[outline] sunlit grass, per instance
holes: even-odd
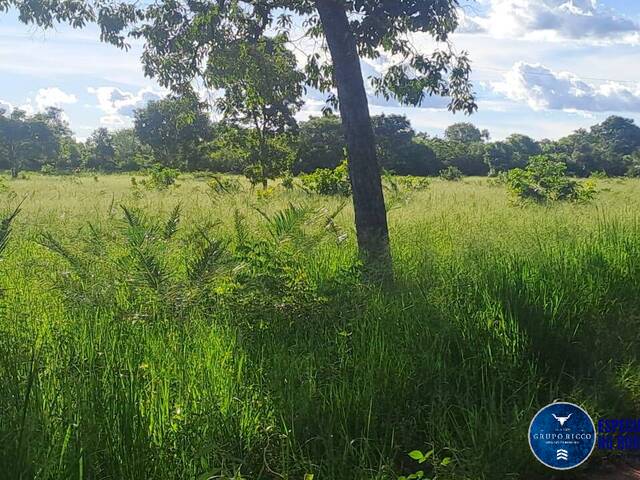
[[[0,265],[0,444],[0,470],[12,478],[303,478],[309,472],[321,479],[381,479],[418,470],[406,454],[412,450],[435,450],[435,459],[453,458],[451,465],[438,467],[440,478],[522,478],[539,469],[528,450],[526,435],[529,420],[541,405],[560,398],[586,405],[593,415],[631,412],[640,402],[638,365],[640,269],[639,181],[602,180],[597,200],[588,205],[517,206],[504,189],[478,177],[452,183],[434,179],[426,191],[402,192],[389,212],[397,284],[385,289],[363,285],[358,278],[351,206],[339,210],[342,200],[277,188],[260,196],[243,181],[244,191],[234,195],[215,195],[204,180],[186,176],[167,191],[134,190],[129,176],[31,177],[7,183],[11,191],[0,193],[0,210],[8,211],[26,197]],[[175,238],[141,247],[140,259],[161,262],[167,276],[155,291],[136,276],[136,259],[121,204],[163,223],[178,204],[182,213]],[[195,285],[188,285],[188,266],[201,232],[226,244],[233,254]],[[291,204],[296,207],[277,239],[264,217],[287,211]],[[51,237],[83,263],[87,275],[49,247]],[[243,247],[237,225],[240,217],[252,240]],[[326,228],[326,216],[338,210],[334,225],[340,234]]]

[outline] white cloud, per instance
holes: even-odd
[[[88,88],[88,93],[96,95],[98,102],[97,107],[107,115],[100,117],[100,124],[104,126],[113,128],[120,127],[130,123],[135,109],[144,107],[149,101],[161,99],[166,93],[149,88],[142,88],[136,93],[125,91],[115,87],[110,87],[104,86],[95,88],[91,87]]]
[[[51,87],[47,88],[39,89],[35,98],[35,107],[37,111],[42,111],[48,107],[55,107],[60,108],[66,104],[72,104],[77,102],[77,98],[74,94],[69,94],[56,87]]]
[[[10,113],[13,109],[13,105],[11,103],[0,99],[0,110],[3,110]]]
[[[534,110],[562,110],[568,112],[640,112],[640,83],[632,86],[614,82],[610,82],[599,85],[593,84],[567,72],[555,72],[540,64],[530,64],[523,62],[517,62],[505,76],[504,81],[492,83],[494,90],[512,100],[518,102],[525,103]]]
[[[46,108],[51,107],[61,108],[65,105],[69,104],[73,104],[78,101],[75,95],[67,93],[56,87],[40,88],[36,94],[35,98],[28,97],[23,104],[15,107],[25,111],[29,116],[39,112],[43,112]],[[4,108],[8,111],[12,111],[15,106],[8,102],[0,100],[0,108]],[[67,121],[69,120],[63,111],[62,118]]]
[[[540,39],[555,41],[568,40],[588,40],[595,43],[610,43],[614,42],[636,44],[640,42],[640,24],[630,19],[600,5],[597,0],[486,0],[489,7],[486,15],[473,16],[463,15],[461,25],[461,33],[473,33],[482,32],[501,38]]]

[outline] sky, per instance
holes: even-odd
[[[586,128],[614,114],[632,118],[640,125],[640,0],[464,0],[460,13],[461,25],[451,39],[456,51],[468,51],[472,64],[472,77],[479,110],[470,117],[446,111],[446,100],[431,97],[420,107],[408,107],[376,97],[369,87],[369,101],[372,114],[402,114],[407,116],[416,130],[439,136],[449,124],[467,120],[490,132],[493,139],[502,139],[512,133],[526,134],[538,139],[562,137],[579,128]],[[0,109],[21,108],[33,113],[52,105],[62,108],[76,136],[84,140],[97,127],[120,128],[132,125],[133,110],[167,94],[153,79],[145,78],[139,58],[143,47],[137,42],[126,52],[100,42],[94,25],[79,31],[62,25],[46,31],[19,23],[15,12],[0,13]],[[324,101],[318,92],[308,91],[304,108],[298,115],[299,121],[320,113]],[[392,61],[384,57],[376,62],[363,62],[363,72],[367,77],[382,71]],[[433,41],[426,35],[412,35],[412,43],[427,55],[434,47]]]

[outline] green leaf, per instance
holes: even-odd
[[[450,457],[446,457],[441,461],[441,465],[444,466],[449,466],[447,465],[451,464],[452,460]]]
[[[304,480],[313,480],[314,476],[314,474],[310,473],[306,473],[304,476]]]
[[[425,457],[422,452],[418,450],[415,450],[408,453],[409,457],[416,461],[420,462],[424,461]]]

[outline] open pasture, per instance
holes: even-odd
[[[640,180],[598,180],[599,195],[589,204],[515,205],[504,187],[476,177],[453,182],[434,179],[425,190],[389,189],[387,196],[396,280],[392,286],[372,287],[360,279],[350,203],[345,200],[276,187],[253,190],[239,178],[239,192],[218,191],[209,179],[183,175],[177,185],[161,191],[146,189],[128,175],[59,177],[31,175],[25,180],[5,181],[8,190],[0,193],[0,207],[6,214],[23,201],[0,260],[0,460],[6,478],[94,479],[393,479],[423,470],[427,478],[479,479],[526,478],[543,471],[530,454],[525,433],[532,415],[542,405],[559,398],[585,405],[594,416],[637,412],[640,407],[640,222]],[[414,450],[433,453],[420,465],[407,455]]]

